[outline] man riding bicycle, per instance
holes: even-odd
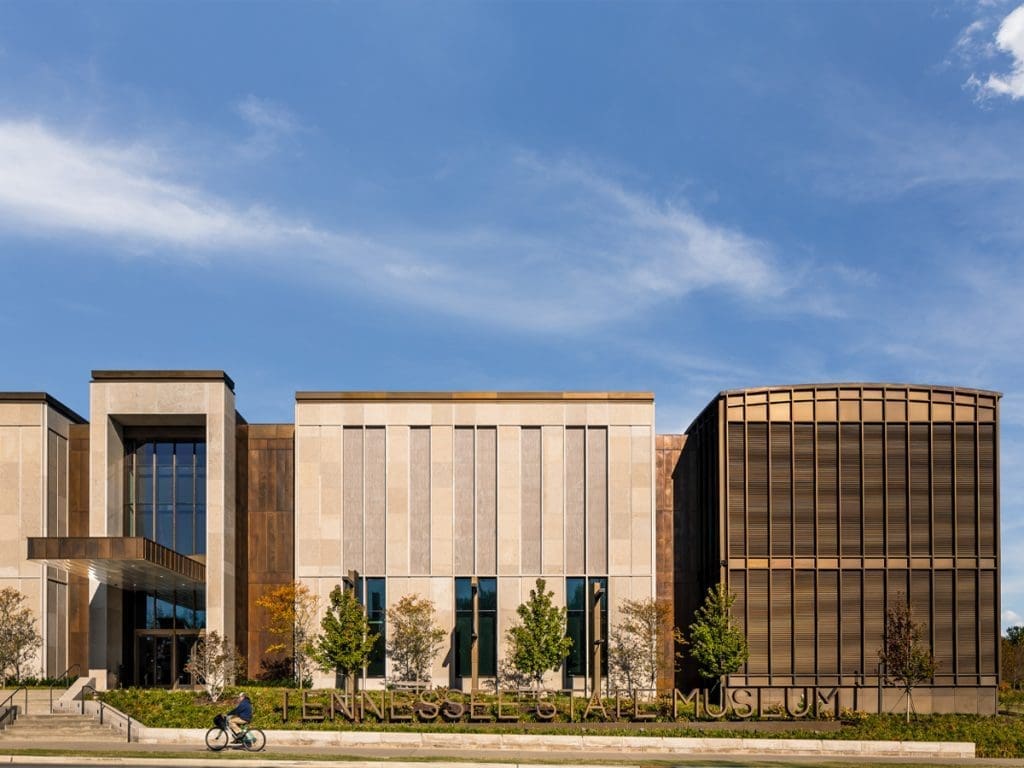
[[[250,723],[253,717],[253,709],[252,704],[245,692],[241,692],[238,697],[237,703],[235,707],[227,713],[228,717],[228,724],[235,741],[240,741],[240,732],[242,728]]]

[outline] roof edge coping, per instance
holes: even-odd
[[[295,395],[296,402],[357,402],[361,401],[382,402],[509,402],[565,401],[570,402],[654,402],[654,394],[650,392],[437,392],[330,391],[298,391]]]
[[[45,392],[0,392],[0,402],[9,403],[38,404],[44,404],[52,408],[73,422],[79,424],[86,424],[87,420],[72,409],[57,399]]]
[[[143,381],[158,382],[181,381],[223,381],[234,394],[236,384],[224,370],[92,370],[92,382],[109,381]]]

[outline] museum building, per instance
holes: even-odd
[[[940,664],[936,677],[914,701],[919,710],[994,712],[998,670],[998,393],[957,388],[847,384],[741,390],[720,393],[683,435],[656,435],[652,393],[297,392],[291,424],[248,424],[235,409],[234,382],[223,371],[93,371],[88,421],[46,393],[0,393],[0,584],[27,595],[44,639],[38,673],[54,677],[71,668],[105,686],[188,684],[184,665],[194,640],[213,629],[233,639],[247,660],[249,677],[266,672],[267,616],[255,601],[278,586],[300,580],[326,603],[331,590],[350,577],[374,628],[387,634],[386,609],[408,593],[428,597],[451,638],[432,669],[433,684],[468,690],[495,676],[504,655],[504,635],[539,577],[566,608],[574,650],[548,687],[585,689],[591,677],[593,633],[606,638],[623,599],[671,600],[676,625],[686,627],[708,586],[722,580],[737,597],[733,611],[750,642],[750,660],[728,685],[777,691],[795,687],[834,687],[844,706],[888,708],[890,692],[878,692],[878,656],[887,604],[908,597]],[[666,642],[659,686],[683,688],[692,685],[692,664],[673,671],[673,648]],[[381,643],[365,672],[365,686],[382,687],[391,671]]]

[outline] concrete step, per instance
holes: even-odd
[[[32,714],[20,716],[14,723],[0,732],[0,741],[29,741],[52,742],[57,741],[102,742],[121,741],[121,736],[112,726],[101,724],[95,718],[75,714],[56,713],[52,714]]]

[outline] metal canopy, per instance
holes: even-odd
[[[108,585],[124,589],[166,592],[172,590],[192,590],[205,588],[205,564],[180,554],[149,539],[138,537],[33,537],[28,539],[28,559],[66,570],[76,575],[86,576]]]

